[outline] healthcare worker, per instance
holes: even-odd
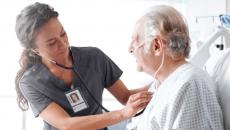
[[[19,40],[24,49],[21,56],[20,62],[21,68],[17,74],[16,81],[17,100],[19,105],[22,110],[28,110],[28,101],[36,118],[37,116],[41,117],[44,121],[44,130],[83,130],[108,129],[105,127],[127,119],[135,115],[137,112],[145,107],[151,98],[152,93],[145,91],[149,88],[145,87],[134,90],[128,90],[119,78],[121,77],[122,72],[114,62],[100,50],[98,48],[90,47],[70,47],[69,44],[67,34],[64,28],[58,18],[58,13],[53,8],[46,4],[39,3],[35,3],[24,8],[17,17],[15,30]],[[122,103],[127,105],[122,109],[102,114],[103,110],[102,101],[102,95],[104,87]],[[71,99],[71,94],[76,94],[80,100],[73,102]]]

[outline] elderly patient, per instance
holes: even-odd
[[[181,130],[222,130],[223,128],[222,112],[216,95],[214,89],[214,84],[205,72],[195,67],[185,60],[188,58],[190,50],[190,41],[188,28],[181,14],[175,9],[169,6],[159,5],[154,7],[142,17],[140,18],[136,24],[131,43],[129,47],[129,52],[135,56],[139,71],[143,71],[152,76],[156,80],[149,89],[154,92],[154,95],[144,112],[139,118],[136,128],[138,130],[170,130],[174,129]]]

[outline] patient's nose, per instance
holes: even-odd
[[[128,48],[128,52],[131,53],[133,53],[134,49],[132,45],[132,43],[131,43]]]

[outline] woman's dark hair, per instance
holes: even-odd
[[[20,58],[19,63],[21,67],[16,76],[15,81],[15,87],[17,95],[17,102],[21,110],[24,111],[28,110],[28,102],[21,92],[19,85],[20,80],[23,75],[25,71],[31,67],[39,61],[40,63],[40,57],[31,51],[31,49],[35,48],[36,46],[34,41],[36,37],[36,31],[49,21],[51,18],[58,17],[58,12],[54,11],[54,9],[48,5],[46,4],[35,2],[37,3],[35,3],[24,8],[17,17],[15,29],[17,37],[19,40],[24,49],[22,53]]]

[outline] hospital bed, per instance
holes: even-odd
[[[189,60],[194,64],[201,68],[202,68],[207,71],[212,78],[216,85],[216,89],[222,110],[223,110],[224,124],[226,130],[230,130],[230,16],[225,15],[227,16],[222,16],[226,18],[227,19],[221,19],[220,17],[222,24],[222,26],[217,27],[217,30],[204,42],[203,42],[201,46],[197,51]],[[213,54],[210,54],[211,51],[210,51],[212,47],[218,47],[220,51]],[[217,38],[221,38],[221,43],[213,46],[213,45]]]

